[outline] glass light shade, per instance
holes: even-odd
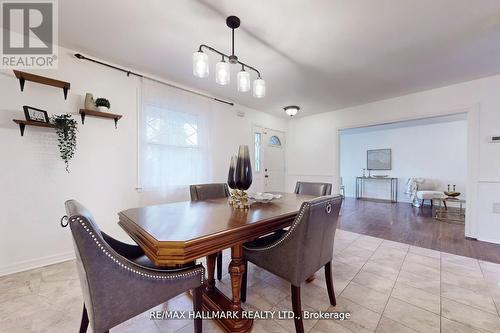
[[[202,78],[207,77],[209,74],[209,69],[208,58],[207,54],[206,54],[202,52],[197,52],[193,53],[193,72],[194,76]]]
[[[221,85],[225,85],[229,84],[230,80],[230,72],[229,63],[220,61],[222,62],[217,63],[215,68],[216,74],[216,83],[220,84]]]
[[[266,93],[266,89],[265,82],[264,80],[259,78],[259,79],[254,80],[253,85],[253,96],[257,98],[262,98],[264,97]]]
[[[287,115],[292,116],[296,115],[298,112],[299,108],[297,107],[288,107],[284,109],[286,110],[285,111]]]
[[[237,73],[237,83],[238,81],[237,87],[238,91],[242,92],[246,92],[250,90],[251,87],[250,76],[249,72],[243,70]]]

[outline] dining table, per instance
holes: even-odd
[[[125,231],[143,250],[147,256],[156,266],[175,267],[192,263],[198,259],[206,257],[207,276],[204,282],[203,303],[204,310],[212,312],[221,311],[241,314],[243,310],[240,297],[242,278],[245,268],[243,257],[243,244],[259,237],[289,226],[297,215],[303,202],[313,199],[313,196],[289,193],[272,192],[282,196],[270,202],[251,202],[249,209],[234,208],[228,204],[228,198],[213,199],[204,201],[190,201],[161,204],[129,209],[119,212],[119,224]],[[216,287],[214,277],[216,252],[231,248],[231,260],[228,268],[231,284],[231,297],[226,296]],[[253,319],[238,314],[237,316],[221,316],[215,320],[227,332],[251,332]]]

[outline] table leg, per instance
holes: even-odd
[[[245,266],[243,260],[243,250],[241,245],[231,247],[231,261],[229,265],[229,272],[231,277],[232,297],[232,307],[233,311],[241,311],[241,285],[243,274],[245,270]]]
[[[207,275],[206,288],[208,293],[213,292],[215,287],[215,280],[214,276],[215,272],[215,265],[217,254],[218,253],[214,253],[207,256]]]
[[[207,278],[205,290],[203,294],[203,306],[205,310],[216,312],[226,312],[233,311],[240,314],[242,310],[241,305],[241,286],[243,274],[245,270],[245,266],[243,260],[243,252],[242,245],[236,245],[231,248],[231,253],[232,259],[229,268],[231,279],[232,298],[229,298],[216,288],[214,276],[215,268],[215,262],[216,254],[207,257]],[[242,319],[240,315],[238,318],[224,318],[216,319],[217,323],[227,332],[242,333],[250,332],[254,321],[250,319]]]

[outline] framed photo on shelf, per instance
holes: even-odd
[[[47,111],[46,111],[36,108],[28,106],[24,105],[26,106],[23,106],[25,117],[27,121],[31,121],[47,123],[49,122],[49,119]]]

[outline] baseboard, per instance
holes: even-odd
[[[55,255],[48,256],[40,258],[32,259],[0,267],[0,276],[2,276],[32,269],[54,264],[73,259],[75,258],[75,254],[73,250],[69,252],[67,252]]]
[[[500,239],[493,239],[478,237],[477,240],[484,242],[486,242],[494,244],[500,244]]]

